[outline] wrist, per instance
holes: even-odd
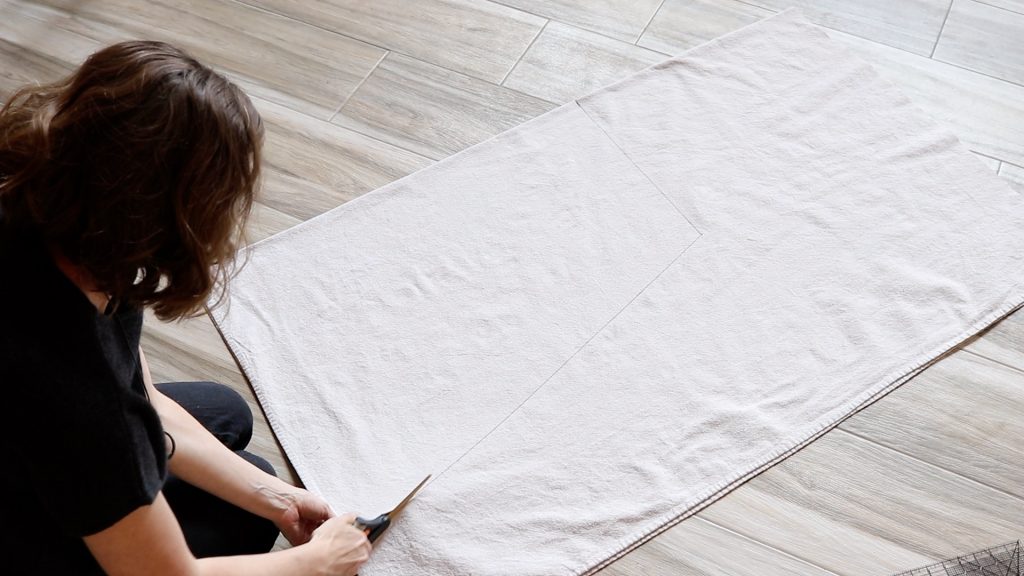
[[[327,567],[330,563],[329,545],[324,541],[320,539],[313,539],[306,543],[291,549],[302,553],[304,560],[304,567],[307,574],[328,576]]]
[[[287,483],[272,475],[261,472],[261,476],[250,479],[249,483],[252,491],[255,495],[255,509],[249,511],[262,517],[276,522],[290,510],[294,510],[300,498],[301,489]]]

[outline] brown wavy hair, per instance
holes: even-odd
[[[222,297],[258,186],[263,127],[257,111],[242,90],[180,49],[161,42],[135,41],[116,44],[92,54],[72,75],[51,85],[22,87],[0,110],[0,205],[8,222],[31,231],[90,274],[98,289],[110,295],[114,303],[152,307],[161,319],[175,319],[197,314],[216,289]]]

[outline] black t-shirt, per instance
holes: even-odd
[[[134,510],[153,501],[162,486],[166,471],[166,443],[158,417],[147,398],[139,367],[138,347],[143,317],[138,309],[123,309],[108,317],[100,314],[76,286],[57,269],[42,243],[30,233],[15,232],[0,212],[0,451],[0,513],[4,535],[0,540],[0,572],[7,574],[89,574],[101,572],[81,538],[109,527]]]

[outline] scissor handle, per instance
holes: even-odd
[[[390,525],[390,516],[386,513],[370,520],[358,517],[353,524],[357,529],[363,531],[366,535],[368,540],[373,543],[387,530]]]

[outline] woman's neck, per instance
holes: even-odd
[[[86,297],[96,308],[101,313],[105,311],[110,301],[109,295],[97,289],[95,281],[84,268],[73,263],[56,248],[50,247],[50,253],[57,267]]]

